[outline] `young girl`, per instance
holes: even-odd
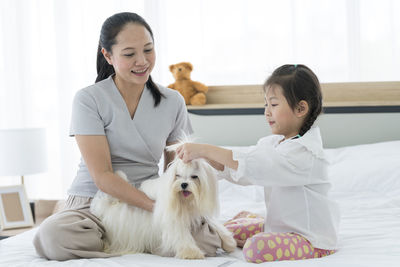
[[[244,257],[248,261],[258,263],[268,261],[305,259],[325,256],[333,253],[336,248],[339,214],[336,203],[328,197],[330,185],[327,175],[319,127],[311,127],[322,109],[322,96],[318,77],[305,65],[283,65],[274,71],[264,84],[265,100],[265,116],[273,134],[259,140],[256,146],[252,146],[245,152],[238,150],[230,150],[206,144],[185,144],[178,148],[177,155],[186,162],[199,158],[206,158],[214,168],[221,171],[220,176],[237,184],[246,185],[252,184],[264,186],[266,212],[265,225],[260,218],[244,211],[225,224],[233,232],[239,246],[243,246]]]

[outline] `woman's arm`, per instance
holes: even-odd
[[[238,166],[238,161],[233,160],[233,155],[232,150],[226,149],[220,147],[207,144],[202,144],[186,143],[178,148],[177,151],[178,156],[185,162],[188,162],[194,159],[200,158],[204,158],[208,160],[211,165],[215,168],[219,170],[224,170],[224,165],[232,169],[237,170]]]
[[[110,152],[108,142],[106,136],[100,135],[76,135],[75,137],[82,156],[88,168],[90,174],[98,188],[102,191],[127,203],[149,211],[153,210],[154,201],[147,197],[147,195],[134,187],[114,173],[112,168]]]

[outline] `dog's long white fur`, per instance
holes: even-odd
[[[204,220],[218,233],[222,241],[222,248],[230,253],[236,248],[236,243],[231,234],[216,218],[218,214],[217,180],[214,172],[205,160],[195,160],[187,164],[176,158],[166,171],[160,178],[144,181],[139,189],[152,199],[156,200],[154,209],[152,213],[125,203],[99,190],[91,203],[91,212],[101,219],[106,231],[105,251],[111,253],[140,253],[144,252],[167,256],[175,256],[179,258],[195,259],[204,258],[204,252],[200,250],[192,236],[192,232],[199,228]],[[118,171],[116,172],[121,178],[128,180],[124,173]],[[183,183],[187,184],[186,190],[181,187]],[[187,190],[188,197],[182,193]]]

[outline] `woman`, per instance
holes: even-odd
[[[164,151],[165,146],[175,143],[182,131],[191,135],[192,129],[183,98],[178,92],[155,84],[150,75],[155,63],[154,39],[151,29],[144,19],[134,13],[118,13],[107,19],[102,26],[97,57],[97,70],[98,76],[95,84],[78,91],[74,99],[70,132],[70,136],[75,136],[82,158],[77,175],[70,188],[65,210],[48,218],[41,226],[34,240],[35,249],[39,255],[48,259],[65,260],[77,258],[106,257],[113,256],[103,252],[103,243],[104,229],[100,220],[89,212],[90,202],[98,189],[129,204],[152,212],[154,201],[137,189],[142,181],[158,177],[158,163],[163,153],[165,153],[165,167],[171,159]],[[209,255],[214,255],[216,250],[220,245],[220,238],[206,224],[201,231],[193,234],[199,246]],[[114,174],[114,170],[123,170],[129,178],[129,183]]]

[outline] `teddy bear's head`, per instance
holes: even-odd
[[[183,62],[172,65],[170,65],[169,68],[175,79],[176,80],[183,80],[185,79],[190,80],[190,75],[193,68],[192,64],[188,62]]]
[[[204,105],[206,102],[206,94],[208,91],[208,87],[200,82],[194,81],[191,80],[190,75],[193,68],[192,64],[188,62],[182,62],[170,66],[170,70],[173,75],[175,79],[174,83],[167,86],[172,89],[177,90],[183,97],[187,105]]]

